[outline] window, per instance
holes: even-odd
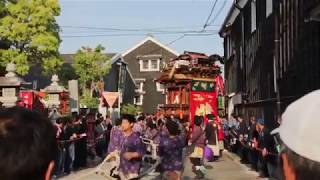
[[[3,88],[2,91],[2,96],[5,97],[15,97],[16,95],[16,89],[14,88]]]
[[[158,60],[151,60],[151,69],[158,69]]]
[[[143,91],[143,87],[144,83],[143,81],[137,81],[136,79],[137,90],[141,92]]]
[[[141,72],[156,71],[160,71],[160,59],[151,59],[149,60],[141,60],[139,61],[140,65],[140,70]]]
[[[256,29],[256,0],[252,0],[251,5],[251,32],[254,32]]]
[[[266,0],[266,17],[270,16],[272,14],[273,10],[273,0]]]
[[[138,105],[142,105],[143,103],[143,97],[145,93],[144,89],[143,91],[144,82],[147,80],[143,78],[138,78],[140,79],[135,79],[136,85],[137,86],[136,93],[139,95],[135,97],[134,100],[134,104]]]
[[[141,106],[143,103],[143,95],[138,95],[140,96],[135,97],[134,102],[134,104],[139,105]]]
[[[149,61],[148,60],[144,60],[142,61],[143,65],[143,69],[149,69]]]
[[[137,85],[137,89],[141,90],[141,88],[140,88],[142,83],[141,82],[137,82],[136,85]]]
[[[156,82],[156,88],[158,92],[163,92],[164,94],[165,87],[164,89],[164,85],[158,82]]]

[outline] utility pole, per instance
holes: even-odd
[[[122,89],[121,91],[122,81],[121,83],[122,79],[122,63],[120,58],[120,62],[117,62],[117,64],[119,67],[118,82],[118,118],[120,118],[121,109],[120,105],[121,107],[122,97]]]
[[[274,67],[274,84],[275,88],[274,89],[276,93],[277,114],[276,121],[277,121],[280,116],[281,118],[281,99],[279,85],[279,80],[278,76],[279,72],[279,68],[278,64],[280,59],[279,55],[280,43],[280,36],[279,32],[280,20],[279,21],[280,3],[282,2],[276,2],[275,7],[274,15],[275,21],[275,38],[274,42],[275,44]]]

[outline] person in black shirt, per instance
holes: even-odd
[[[107,152],[107,150],[109,145],[111,132],[112,127],[113,127],[111,118],[107,115],[105,119],[104,119],[102,123],[105,128],[106,128],[105,133],[105,139],[106,145],[105,147]]]
[[[77,140],[73,143],[75,143],[75,152],[74,169],[84,168],[86,166],[87,162],[87,137],[86,133],[87,129],[86,125],[85,118],[82,118],[78,115],[74,117],[74,130],[77,136]]]
[[[104,158],[106,155],[107,150],[106,139],[105,133],[107,130],[107,128],[103,122],[103,118],[101,114],[97,114],[97,117],[94,129],[96,145],[96,151],[97,155],[101,158]]]
[[[248,142],[248,146],[250,147],[249,154],[249,162],[251,163],[252,169],[258,171],[258,166],[257,168],[258,160],[258,152],[254,147],[254,143],[258,140],[259,136],[259,134],[257,130],[257,127],[256,120],[255,116],[251,116],[250,118],[250,122]]]
[[[259,177],[267,177],[268,175],[267,164],[268,160],[270,162],[272,159],[271,154],[269,157],[268,153],[268,149],[270,150],[271,143],[272,139],[272,135],[271,137],[270,132],[264,125],[264,120],[262,119],[258,119],[257,122],[257,129],[259,133],[258,142],[255,148],[259,151],[258,162]]]
[[[247,163],[248,161],[248,150],[249,150],[247,146],[248,132],[248,128],[245,121],[244,120],[241,114],[237,118],[239,125],[238,133],[239,135],[239,139],[238,139],[241,145],[239,148],[239,152],[241,157],[241,163]]]
[[[66,154],[64,168],[64,172],[68,174],[70,173],[71,169],[74,159],[74,144],[72,140],[74,140],[76,137],[75,130],[71,119],[69,118],[66,119],[67,123],[65,127],[64,128],[63,138],[64,144],[66,150]]]
[[[205,128],[205,130],[206,140],[208,145],[211,149],[214,154],[214,157],[219,157],[220,154],[219,150],[218,133],[218,127],[214,120],[214,119],[213,115],[209,114],[210,115],[207,115],[209,121]],[[213,159],[209,161],[213,161],[215,159]]]

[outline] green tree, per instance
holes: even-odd
[[[137,113],[142,111],[141,107],[135,105],[128,103],[130,104],[126,104],[121,107],[121,112],[122,114],[126,114],[137,115]]]
[[[102,76],[107,74],[108,73],[110,68],[110,64],[108,62],[110,59],[104,54],[103,53],[104,47],[100,45],[99,45],[94,49],[93,49],[89,47],[83,47],[79,50],[77,52],[74,57],[74,59],[72,65],[75,70],[76,73],[79,77],[80,83],[84,85],[88,85],[95,81],[99,80]]]
[[[70,80],[74,80],[78,79],[78,76],[77,76],[75,71],[73,67],[69,63],[65,63],[60,69],[58,73],[58,74],[60,81],[61,85],[66,86],[64,87],[68,86],[68,81]]]
[[[86,91],[85,89],[81,97],[80,98],[80,103],[81,105],[85,105],[87,109],[88,108],[98,108],[99,103],[99,99],[96,97],[92,97],[90,92],[87,88]]]
[[[4,1],[0,4],[0,13],[2,17],[0,19],[0,30],[1,38],[0,40],[9,43],[9,49],[0,49],[0,66],[4,67],[8,62],[14,62],[17,66],[17,72],[22,75],[27,74],[31,65],[42,65],[45,74],[50,74],[57,73],[63,62],[59,55],[59,46],[61,41],[59,35],[59,27],[54,18],[60,14],[60,8],[58,0],[18,0]]]
[[[103,52],[105,48],[103,46],[99,45],[97,47],[93,49],[89,47],[83,47],[77,51],[76,55],[74,57],[72,65],[79,79],[80,86],[82,90],[82,94],[85,95],[85,92],[89,90],[91,99],[92,97],[92,92],[95,86],[102,76],[106,75],[109,71],[110,67],[110,63],[109,60],[110,60]],[[81,100],[80,103],[82,103]]]

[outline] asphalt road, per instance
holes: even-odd
[[[255,171],[250,171],[247,167],[239,163],[239,159],[232,157],[232,155],[226,152],[221,159],[215,162],[206,162],[205,164],[207,171],[206,175],[205,180],[256,180],[258,175]],[[70,175],[60,178],[62,180],[106,180],[106,178],[102,176],[95,173],[95,168],[91,168],[71,173]],[[182,180],[193,180],[195,175],[192,173],[190,161],[186,160],[184,172],[182,176]],[[147,177],[142,180],[155,180],[155,178]]]

